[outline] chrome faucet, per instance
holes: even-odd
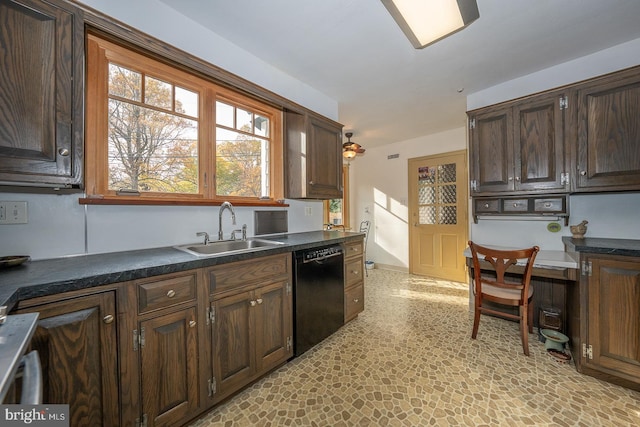
[[[222,216],[223,212],[227,209],[231,212],[232,220],[232,225],[236,225],[235,211],[231,203],[227,201],[226,201],[222,203],[222,204],[219,211],[219,223],[218,240],[223,240],[222,220]]]

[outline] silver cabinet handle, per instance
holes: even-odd
[[[509,176],[511,177],[508,177],[508,181],[513,181],[513,177]]]
[[[257,304],[261,304],[263,303],[263,299],[261,298],[259,298],[256,300]]]
[[[189,327],[192,328],[194,328],[196,326],[197,322],[195,320],[191,320],[189,323]]]
[[[358,303],[359,301],[359,299],[357,298],[353,300],[355,302],[353,303]]]
[[[520,181],[520,177],[518,176],[516,176],[515,179],[516,181]]]
[[[484,208],[489,208],[489,203],[485,203],[484,206]]]
[[[257,302],[255,300],[251,300],[249,303],[251,307],[252,306],[253,307],[257,305]]]
[[[314,181],[309,181],[309,185],[313,186],[314,185]]]
[[[113,322],[114,318],[114,316],[110,314],[109,314],[105,316],[104,315],[103,322],[106,324],[111,324]]]
[[[586,174],[586,171],[582,170],[581,172],[580,170],[580,175],[583,176],[587,175]]]
[[[172,298],[176,295],[175,291],[171,289],[167,292],[167,296],[168,298]]]
[[[544,204],[544,207],[547,208],[551,208],[552,204],[548,202]]]
[[[58,154],[61,156],[66,157],[70,155],[70,150],[66,148],[62,148],[58,149]]]

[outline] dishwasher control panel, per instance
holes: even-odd
[[[303,259],[305,262],[310,261],[321,259],[337,255],[342,254],[343,250],[340,245],[333,245],[335,246],[323,247],[321,248],[308,250],[303,253]]]

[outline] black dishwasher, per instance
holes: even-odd
[[[295,252],[294,320],[294,355],[299,356],[339,329],[344,323],[344,252],[341,245],[334,245],[318,248],[314,248]]]

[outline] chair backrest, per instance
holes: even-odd
[[[528,289],[534,261],[539,250],[539,246],[534,246],[530,248],[509,250],[502,250],[480,246],[468,240],[469,247],[471,251],[474,268],[474,273],[475,291],[480,296],[482,282],[490,284],[494,286],[521,290],[521,299],[528,295]],[[522,276],[522,280],[517,282],[511,281],[509,282],[505,281],[505,274],[510,267],[517,264],[518,260],[526,260],[526,262]],[[494,281],[481,277],[480,256],[492,265],[496,275],[496,280]]]

